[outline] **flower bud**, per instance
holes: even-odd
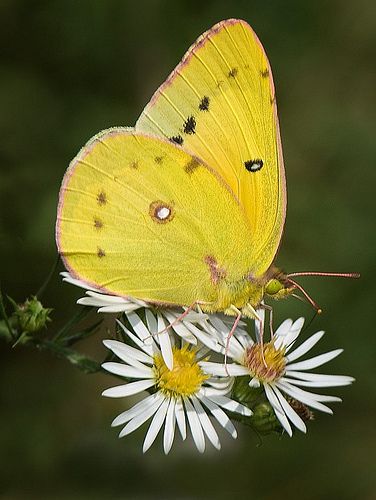
[[[37,332],[46,326],[47,322],[51,321],[49,315],[52,309],[48,308],[44,308],[40,301],[35,297],[30,298],[32,299],[27,299],[23,304],[19,305],[14,303],[15,311],[14,313],[18,320],[20,332],[28,334]]]
[[[276,417],[273,409],[269,402],[265,401],[258,404],[253,408],[253,415],[249,419],[252,426],[258,433],[263,434],[269,434],[275,432],[282,433],[282,429],[280,423]]]

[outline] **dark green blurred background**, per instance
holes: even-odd
[[[344,403],[334,406],[334,417],[317,414],[306,437],[298,433],[293,439],[267,436],[260,447],[257,435],[242,427],[237,442],[224,437],[221,453],[210,449],[201,457],[189,446],[180,447],[178,438],[170,455],[164,458],[159,441],[145,457],[140,450],[144,429],[121,441],[109,423],[122,410],[125,402],[100,398],[100,392],[116,380],[107,375],[84,375],[66,362],[28,349],[1,346],[0,417],[0,498],[250,498],[259,499],[310,498],[376,499],[375,460],[375,333],[373,329],[375,268],[375,172],[376,8],[373,0],[321,1],[143,1],[0,1],[0,219],[1,279],[3,291],[20,301],[37,290],[55,260],[54,225],[58,188],[69,161],[92,134],[114,125],[133,125],[149,98],[197,36],[219,20],[229,17],[242,17],[253,26],[265,46],[274,70],[288,183],[288,213],[285,233],[277,263],[290,271],[308,270],[361,271],[361,281],[315,278],[300,280],[324,309],[324,314],[315,321],[309,332],[325,329],[327,334],[316,352],[344,346],[345,353],[325,368],[327,372],[353,375],[358,380],[355,385],[330,391],[344,397]],[[52,332],[76,311],[75,301],[81,293],[55,276],[43,301],[54,310]],[[305,305],[291,300],[275,305],[277,319],[313,314]],[[82,347],[100,360],[104,353],[100,340],[107,334],[103,332]]]

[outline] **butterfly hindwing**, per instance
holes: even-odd
[[[280,242],[285,217],[286,197],[284,172],[273,81],[269,62],[258,38],[247,23],[237,20],[227,20],[218,24],[200,37],[166,81],[156,92],[138,120],[136,130],[166,137],[199,157],[219,173],[230,187],[244,209],[252,235],[254,263],[259,273],[265,272],[273,261]]]
[[[57,243],[66,265],[74,276],[111,293],[139,298],[153,302],[188,305],[198,300],[210,302],[216,299],[218,280],[225,278],[235,282],[252,270],[254,259],[251,244],[252,240],[245,216],[236,199],[223,181],[200,160],[168,141],[126,129],[118,128],[102,132],[92,139],[72,162],[64,178],[60,196],[57,225]]]

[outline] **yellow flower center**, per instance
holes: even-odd
[[[252,377],[257,377],[262,382],[271,382],[282,377],[285,371],[286,362],[285,359],[285,349],[276,349],[272,341],[262,345],[257,343],[248,348],[245,355],[245,364],[249,371]]]
[[[173,369],[169,370],[160,354],[154,356],[154,370],[156,375],[157,385],[160,390],[170,397],[189,396],[195,394],[200,388],[202,384],[209,376],[205,375],[196,361],[195,351],[190,349],[188,345],[180,349],[173,347]]]

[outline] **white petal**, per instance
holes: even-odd
[[[191,398],[195,409],[197,413],[204,431],[210,441],[216,449],[220,450],[221,446],[218,436],[209,418],[197,398],[193,396],[192,398]]]
[[[336,402],[342,402],[341,398],[335,396],[318,394],[306,391],[296,388],[297,390],[302,392],[309,396],[310,396],[317,401]],[[277,382],[281,382],[289,385],[293,387],[297,381],[292,379],[288,381],[283,377]]]
[[[275,385],[283,391],[295,399],[311,407],[326,413],[331,414],[334,412],[328,407],[319,402],[316,398],[318,395],[307,392],[300,389],[292,385],[285,382],[281,378]]]
[[[162,426],[165,419],[168,407],[169,401],[168,399],[165,399],[159,407],[154,416],[151,422],[143,443],[143,454],[147,451],[154,442]]]
[[[123,312],[128,313],[132,311],[134,311],[141,308],[141,306],[131,303],[125,303],[122,305],[104,306],[99,308],[97,312],[100,313],[114,313]]]
[[[205,451],[205,441],[203,432],[200,421],[196,412],[191,402],[187,397],[184,401],[187,416],[192,435],[194,441],[199,452],[202,453]]]
[[[233,400],[221,395],[210,395],[210,400],[214,402],[226,410],[238,413],[244,416],[249,416],[253,414],[251,410],[245,406]],[[206,396],[208,395],[203,391]]]
[[[291,371],[286,371],[286,376],[293,377],[302,380],[311,382],[318,387],[333,387],[349,385],[356,380],[351,376],[332,375],[310,373]]]
[[[143,380],[113,387],[106,390],[102,392],[102,396],[116,398],[124,397],[136,394],[145,390],[155,385],[155,379],[151,380]]]
[[[284,343],[284,344],[287,348],[286,347],[286,352],[287,352],[292,348],[293,344],[300,334],[300,333],[305,321],[303,317],[300,317],[294,322],[285,338]]]
[[[111,425],[113,427],[124,424],[130,420],[137,415],[142,413],[146,410],[151,406],[157,404],[156,401],[162,402],[163,398],[160,393],[155,393],[148,396],[136,404],[131,408],[123,412],[114,419]]]
[[[216,352],[220,352],[221,348],[220,344],[218,342],[214,337],[207,334],[198,328],[194,325],[186,322],[186,326],[188,329],[200,342]]]
[[[216,395],[227,396],[231,390],[234,384],[234,379],[231,377],[224,377],[221,379],[215,378],[211,378],[206,381],[204,387],[205,391],[210,391],[212,392],[206,392],[206,396],[207,395],[214,394]],[[221,382],[216,382],[218,380],[221,380]],[[212,383],[213,379],[215,382]]]
[[[185,317],[183,321],[187,321],[189,323],[198,323],[196,324],[203,323],[207,323],[209,317],[208,314],[202,312],[196,312],[198,311],[191,310]],[[184,311],[188,310],[185,306]]]
[[[262,322],[265,326],[265,309],[263,308],[257,310],[258,315],[261,321],[256,320],[255,321],[255,332],[256,338],[259,342],[261,338],[261,322]]]
[[[218,391],[219,390],[212,387],[206,385],[201,388],[202,395],[203,394],[208,397],[215,396],[216,396],[222,393]]]
[[[236,376],[249,375],[248,370],[243,366],[233,363],[227,365],[211,362],[202,361],[198,363],[201,367],[205,373],[207,373],[211,375],[227,377],[230,376]]]
[[[274,410],[276,416],[279,421],[290,437],[292,437],[292,429],[283,409],[278,399],[268,384],[264,384],[265,393],[268,399]]]
[[[163,333],[158,333],[158,338],[160,346],[163,359],[168,369],[171,370],[173,369],[173,355],[171,343],[169,334],[167,330],[165,330],[166,326],[162,316],[158,315],[158,331]]]
[[[95,291],[87,291],[87,296],[97,301],[98,306],[119,305],[124,305],[131,304],[134,302],[132,302],[127,299],[126,298],[115,295],[111,295],[107,294],[99,293]]]
[[[295,426],[302,432],[306,433],[306,426],[303,420],[289,404],[276,386],[270,386],[273,391],[276,395],[281,405],[283,410],[286,415]]]
[[[341,386],[341,384],[333,384],[327,381],[315,382],[304,381],[296,379],[288,379],[290,378],[284,376],[282,381],[288,382],[295,386],[302,387],[318,387],[316,388],[328,387]],[[342,384],[343,385],[349,385],[347,384]]]
[[[185,440],[186,438],[186,423],[184,409],[184,408],[180,398],[176,401],[175,410],[175,415],[178,426],[182,439]]]
[[[306,370],[315,368],[324,364],[333,359],[343,352],[343,349],[338,349],[331,351],[314,357],[300,362],[291,364],[287,364],[286,369],[290,371],[293,370]]]
[[[229,343],[227,355],[234,359],[240,359],[244,353],[244,347],[239,340],[243,340],[245,333],[243,329],[237,328],[235,333],[231,338]],[[221,343],[224,348],[226,347],[229,333],[230,333],[230,329],[219,317],[215,315],[211,315],[210,320],[214,328],[213,329],[212,335],[217,336]],[[251,345],[254,343],[247,333],[246,335],[248,341],[246,345]]]
[[[142,340],[140,340],[138,336],[134,334],[129,330],[125,327],[121,321],[117,320],[116,320],[119,325],[127,336],[141,349],[150,356],[152,356],[159,352],[159,350],[156,345],[152,338],[151,344],[147,344]]]
[[[146,309],[145,311],[145,315],[147,327],[151,335],[154,335],[158,333],[158,326],[156,317],[150,309]]]
[[[124,298],[119,296],[100,293],[89,291],[87,293],[88,296],[98,300],[99,302],[100,300],[100,305],[115,305],[126,304],[131,303],[126,299]]]
[[[122,342],[114,340],[104,340],[103,344],[109,349],[117,356],[126,363],[136,367],[145,368],[144,363],[153,365],[153,358],[147,354],[137,349]]]
[[[121,363],[110,362],[106,362],[101,365],[105,370],[111,373],[125,377],[132,378],[137,378],[144,379],[146,378],[151,379],[154,375],[153,369],[146,367],[143,369],[136,367],[131,366],[127,366]]]
[[[226,414],[217,404],[212,401],[207,397],[199,393],[197,396],[202,402],[209,410],[223,428],[229,432],[231,436],[235,439],[237,436],[237,432],[234,426],[229,418]]]
[[[289,332],[293,323],[294,322],[290,319],[285,319],[287,320],[284,320],[274,333],[275,338],[280,337],[286,337],[286,336]]]
[[[139,338],[141,340],[147,344],[151,344],[152,342],[152,338],[151,334],[144,324],[141,319],[135,312],[132,312],[127,314],[127,318],[129,321],[134,331]]]
[[[90,286],[81,280],[74,278],[70,273],[66,272],[61,272],[60,275],[63,276],[63,281],[84,289],[89,290],[97,291],[98,289],[94,287]]]
[[[125,436],[129,434],[138,428],[152,416],[157,410],[162,403],[162,402],[157,400],[154,405],[151,406],[142,413],[136,416],[130,421],[128,423],[122,430],[119,435],[120,438]]]
[[[167,413],[165,426],[163,443],[164,447],[164,452],[167,456],[171,448],[173,443],[175,432],[175,399],[171,398]]]
[[[100,312],[105,312],[106,307],[116,307],[120,309],[113,311],[116,312],[121,312],[125,309],[124,308],[123,302],[121,305],[116,305],[112,304],[111,306],[107,305],[106,302],[100,299],[92,297],[87,297],[87,296],[77,300],[77,304],[86,306],[95,307],[101,308],[103,310]]]
[[[294,350],[286,356],[286,360],[288,363],[297,359],[306,353],[321,339],[324,334],[324,331],[320,331],[311,336],[311,337],[301,344],[298,348]]]
[[[234,381],[234,379],[230,377],[223,377],[219,378],[215,377],[213,377],[206,380],[206,384],[209,385],[214,388],[220,390],[224,390],[224,389],[228,390],[232,388]]]
[[[207,346],[203,345],[202,344],[200,348],[199,346],[196,351],[196,360],[199,360],[205,358],[207,355],[211,353],[211,351]],[[196,341],[197,343],[197,338]]]
[[[197,343],[197,339],[193,336],[183,322],[185,320],[179,321],[177,321],[176,315],[172,314],[170,311],[166,310],[167,311],[163,311],[163,314],[169,323],[173,325],[172,328],[177,334],[183,338],[188,342],[196,344]],[[181,316],[182,312],[180,315]]]
[[[261,384],[260,383],[259,379],[256,377],[254,377],[250,380],[249,385],[252,388],[259,388]]]

